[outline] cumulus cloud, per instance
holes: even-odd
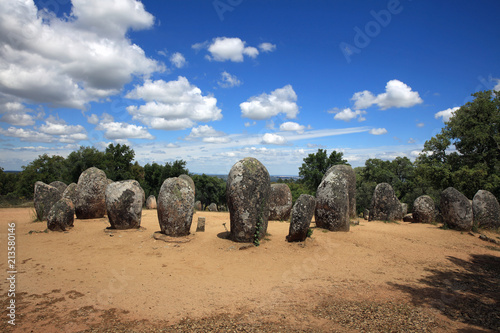
[[[345,108],[345,109],[335,112],[336,114],[334,117],[335,120],[342,120],[347,122],[357,118],[359,122],[367,120],[366,119],[366,118],[362,116],[367,112],[363,110],[356,110],[354,111],[349,108]]]
[[[240,62],[244,61],[245,56],[255,59],[259,54],[259,49],[264,52],[269,52],[275,50],[275,45],[268,43],[261,43],[258,48],[246,45],[247,43],[239,38],[231,37],[233,38],[225,37],[217,37],[211,41],[207,41],[200,43],[193,44],[192,48],[198,51],[206,48],[210,54],[205,57],[211,61],[216,61],[223,62],[225,61]]]
[[[134,76],[148,76],[154,72],[163,70],[164,65],[146,57],[144,51],[125,36],[128,30],[150,28],[154,22],[153,16],[146,12],[141,2],[133,0],[117,0],[104,2],[96,0],[75,0],[70,14],[64,18],[59,18],[55,15],[46,11],[39,11],[33,0],[0,2],[0,92],[11,97],[11,101],[18,99],[35,103],[46,103],[54,107],[64,107],[84,109],[89,102],[98,100],[118,93],[126,83],[130,82]]]
[[[68,135],[86,132],[82,125],[67,125],[65,121],[57,119],[53,117],[49,117],[44,124],[39,127],[39,131],[46,134],[53,135]]]
[[[205,122],[218,120],[222,119],[221,110],[216,106],[217,100],[214,96],[204,96],[199,88],[191,84],[185,77],[179,76],[177,80],[167,82],[163,80],[152,81],[147,79],[144,84],[136,87],[126,95],[127,98],[144,100],[146,104],[139,106],[131,106],[127,107],[128,112],[132,115],[134,119],[138,120],[150,127],[155,129],[174,130],[185,129],[194,126],[198,122]]]
[[[96,130],[101,130],[105,132],[104,135],[106,139],[111,140],[138,139],[147,139],[151,140],[155,138],[148,132],[146,128],[141,126],[120,122],[116,122],[106,122],[99,124],[96,128]]]
[[[48,142],[46,143],[52,142],[55,140],[53,136],[43,133],[29,129],[18,128],[14,127],[10,127],[6,130],[0,128],[0,133],[5,136],[18,138],[22,141],[35,142]]]
[[[453,108],[449,108],[445,110],[440,111],[435,114],[435,118],[437,119],[441,117],[443,121],[444,122],[448,122],[450,119],[459,108],[460,110],[460,107],[455,107]]]
[[[494,86],[493,90],[498,91],[500,91],[500,79],[493,79],[496,80],[497,84]]]
[[[305,126],[299,124],[295,122],[286,122],[280,125],[280,131],[294,131],[300,134],[304,132]]]
[[[230,88],[234,87],[239,86],[241,85],[241,81],[235,76],[225,71],[221,73],[221,78],[218,82],[218,85],[223,88]]]
[[[369,129],[369,133],[373,135],[382,135],[387,133],[388,131],[384,128],[374,128],[370,130]]]
[[[295,118],[299,111],[299,109],[296,103],[297,99],[297,96],[291,85],[285,85],[287,86],[275,90],[269,94],[263,93],[261,95],[250,97],[247,101],[240,104],[240,107],[242,112],[242,116],[248,118],[255,120],[259,120],[268,119],[281,113],[286,114],[287,118],[291,119]]]
[[[272,52],[276,50],[276,45],[269,43],[265,42],[267,43],[262,43],[259,45],[259,49],[263,52]]]
[[[28,109],[22,104],[18,102],[8,102],[0,105],[0,112],[3,115],[0,117],[0,121],[13,125],[18,126],[31,126],[35,124],[34,117],[28,113],[33,110]]]
[[[425,123],[421,122],[419,124],[418,122],[416,126],[419,128],[423,128],[425,125]]]
[[[373,105],[377,105],[381,110],[385,110],[389,108],[408,108],[424,102],[420,97],[418,92],[412,91],[411,87],[398,80],[391,80],[386,85],[385,89],[386,91],[376,96],[371,92],[366,90],[361,92],[356,92],[353,96],[351,100],[354,101],[354,109],[357,110],[365,109]]]
[[[88,123],[96,125],[99,121],[99,117],[95,114],[91,114],[91,115],[87,117],[87,119]]]
[[[261,143],[264,144],[283,145],[287,143],[285,137],[275,134],[270,133],[266,133],[262,138],[262,139]]]
[[[203,125],[191,129],[191,133],[186,137],[186,140],[195,140],[201,138],[203,142],[210,143],[225,143],[230,142],[230,138],[228,137],[226,133],[216,130],[212,127],[207,125]]]
[[[173,54],[172,54],[170,58],[170,61],[176,68],[180,68],[184,67],[186,63],[186,59],[185,58],[181,53],[177,52]]]

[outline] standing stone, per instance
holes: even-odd
[[[420,223],[433,223],[435,216],[435,205],[433,200],[430,196],[424,195],[419,197],[414,201],[413,206],[412,216],[413,218],[413,222]]]
[[[441,209],[443,218],[443,222],[453,229],[465,231],[468,231],[472,229],[473,221],[473,216],[472,207],[467,197],[453,187],[449,187],[441,193]]]
[[[349,218],[349,206],[348,183],[347,179],[343,173],[334,169],[324,178],[318,187],[316,194],[316,203],[315,216],[316,226],[320,228],[327,229],[331,231],[349,231],[350,227]]]
[[[158,217],[161,230],[161,233],[175,237],[185,236],[189,235],[194,211],[194,191],[187,181],[177,177],[165,179],[162,185],[159,194],[157,203]]]
[[[349,202],[349,218],[356,218],[356,175],[354,171],[351,166],[347,165],[334,165],[328,169],[324,176],[322,180],[324,180],[329,173],[334,171],[341,174],[347,181]]]
[[[365,209],[363,215],[364,220],[368,220],[369,218],[369,210],[367,209]]]
[[[73,227],[74,223],[74,219],[75,211],[73,202],[67,198],[62,198],[53,205],[48,215],[47,222],[47,229],[54,231],[65,231]]]
[[[314,197],[310,195],[305,194],[301,194],[292,209],[291,216],[291,220],[289,228],[289,234],[285,237],[288,242],[300,241],[304,241],[307,237],[307,233],[310,226],[311,220],[314,214],[315,209],[316,205],[316,201]]]
[[[386,221],[392,221],[399,220],[403,219],[402,207],[400,202],[396,196],[394,191],[391,185],[387,183],[382,183],[377,185],[374,191],[371,202],[369,213],[369,221],[377,220]]]
[[[287,221],[290,217],[292,206],[292,196],[290,188],[287,184],[272,184],[271,187],[269,220]]]
[[[102,218],[106,212],[106,207],[105,192],[108,185],[108,180],[104,171],[94,167],[91,167],[83,172],[80,176],[77,184],[76,193],[75,212],[78,219],[85,219]]]
[[[140,227],[142,212],[142,208],[145,198],[144,191],[136,180],[126,180],[122,181],[114,182],[106,187],[106,203],[107,215],[112,229],[131,229]]]
[[[228,176],[226,190],[227,202],[230,215],[230,233],[233,240],[239,242],[253,242],[257,239],[262,239],[265,235],[267,231],[269,212],[269,205],[271,188],[270,183],[270,177],[266,168],[255,158],[248,157],[239,161],[232,167]],[[258,224],[261,225],[257,230]]]
[[[147,198],[146,203],[146,208],[149,209],[157,209],[157,204],[156,197],[153,195],[151,195]]]
[[[218,209],[216,204],[215,203],[211,203],[208,207],[208,210],[211,212],[218,212]]]
[[[408,204],[406,203],[401,203],[402,211],[402,215],[404,216],[408,214]]]
[[[51,182],[49,185],[54,187],[58,189],[62,195],[66,189],[68,185],[67,186],[64,182],[58,181],[53,181],[55,182]]]
[[[34,188],[34,203],[37,219],[41,221],[47,220],[47,217],[53,205],[61,199],[62,195],[60,191],[55,187],[46,184],[40,181],[36,181]]]
[[[205,217],[198,217],[197,227],[196,232],[204,232],[205,230]]]
[[[480,227],[488,229],[495,229],[500,227],[500,206],[498,201],[494,195],[490,192],[485,190],[479,190],[475,195],[472,202],[474,224]]]
[[[196,194],[195,189],[195,184],[192,178],[189,176],[185,174],[182,174],[178,177],[188,182],[190,187],[192,188],[194,194]]]
[[[202,211],[202,207],[203,209],[201,201],[196,201],[195,204],[195,209],[198,211]]]
[[[67,198],[71,200],[74,204],[76,201],[76,192],[77,184],[75,183],[70,183],[72,184],[68,185],[62,195],[62,198]]]

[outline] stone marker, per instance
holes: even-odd
[[[271,184],[270,207],[269,220],[288,221],[290,217],[290,215],[292,208],[292,196],[290,188],[287,184]]]
[[[139,183],[135,180],[126,180],[122,181],[114,182],[106,187],[106,205],[108,218],[112,229],[132,229],[140,227],[142,214],[142,208],[144,201],[145,194]]]
[[[55,187],[60,191],[61,195],[63,194],[66,189],[68,185],[67,185],[63,182],[59,181],[56,181],[49,183],[49,185]]]
[[[213,212],[218,212],[218,209],[216,204],[215,203],[211,203],[208,207],[208,211]]]
[[[73,203],[74,204],[76,200],[76,191],[77,185],[76,183],[72,183],[68,185],[62,195],[62,198],[66,198],[70,199]]]
[[[74,223],[74,219],[75,211],[73,202],[67,198],[62,198],[53,205],[48,215],[47,222],[47,229],[54,231],[64,231],[68,230],[73,227]]]
[[[307,238],[307,234],[309,229],[312,217],[313,217],[316,206],[316,201],[314,197],[310,195],[305,194],[301,194],[292,209],[291,216],[291,220],[289,228],[289,233],[286,237],[287,242],[303,241]]]
[[[376,186],[373,194],[370,206],[369,213],[369,221],[377,220],[384,221],[392,221],[399,220],[403,219],[402,207],[400,202],[396,196],[394,191],[391,185],[387,183],[381,183]]]
[[[177,177],[165,179],[161,187],[157,202],[158,217],[161,231],[161,233],[174,237],[186,236],[190,234],[190,229],[194,211],[194,191],[187,181]]]
[[[233,165],[228,176],[226,190],[227,202],[230,215],[230,235],[233,240],[239,242],[253,242],[257,239],[262,239],[265,235],[267,231],[269,212],[269,204],[271,187],[269,174],[266,168],[255,158],[248,157],[239,161]]]
[[[453,229],[465,231],[469,231],[472,229],[473,221],[473,216],[472,207],[467,197],[453,187],[449,187],[441,193],[441,210],[443,218],[443,222],[449,227]]]
[[[424,195],[419,197],[414,201],[412,213],[413,218],[413,222],[420,223],[432,223],[435,218],[435,205],[433,200],[430,196]]]
[[[53,205],[61,199],[62,195],[60,191],[55,187],[46,184],[40,181],[37,181],[34,186],[34,203],[36,215],[38,220],[42,221],[47,220],[47,217]]]
[[[181,174],[178,178],[182,179],[188,182],[188,183],[192,189],[194,194],[196,193],[195,190],[195,184],[192,178],[189,176],[185,174]]]
[[[108,185],[108,180],[104,171],[94,167],[91,167],[83,172],[80,176],[77,184],[76,193],[75,212],[78,219],[85,219],[102,218],[106,212],[105,190]]]
[[[325,174],[322,179],[323,181],[329,173],[334,171],[341,174],[345,178],[347,182],[348,189],[349,207],[349,218],[356,218],[356,175],[354,171],[351,166],[347,165],[335,165],[330,167]]]
[[[343,172],[333,168],[322,181],[318,187],[316,194],[316,200],[315,219],[317,227],[333,231],[350,231],[349,214],[348,182]]]
[[[201,201],[196,201],[195,204],[195,208],[197,211],[201,211],[202,209],[202,205]]]
[[[149,209],[157,209],[157,204],[156,197],[153,195],[151,195],[147,198],[146,203],[146,208]]]
[[[494,195],[490,192],[485,190],[479,190],[475,195],[472,203],[474,224],[480,227],[488,229],[495,229],[500,227],[500,206],[498,201]]]
[[[197,227],[196,232],[204,232],[205,230],[205,217],[198,217]]]

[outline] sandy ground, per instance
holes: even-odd
[[[424,224],[369,222],[362,220],[348,232],[329,232],[315,228],[312,237],[302,244],[285,242],[289,223],[274,221],[269,223],[268,235],[258,248],[228,240],[224,224],[229,228],[229,213],[197,212],[194,217],[190,236],[171,243],[153,239],[153,235],[159,228],[156,210],[144,210],[141,230],[109,232],[107,219],[75,220],[75,227],[68,232],[44,232],[47,223],[34,222],[31,208],[0,209],[1,271],[4,276],[0,282],[2,312],[0,332],[175,332],[179,331],[260,332],[487,332],[500,331],[500,246],[480,240],[477,236]],[[6,308],[13,297],[8,297],[7,236],[9,222],[16,224],[16,309],[15,326],[9,325]],[[195,233],[199,216],[206,217],[206,231]],[[500,239],[497,233],[488,233],[493,238]]]

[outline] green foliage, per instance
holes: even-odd
[[[299,166],[299,174],[302,178],[302,181],[307,187],[311,193],[315,193],[324,175],[329,168],[334,165],[343,164],[348,164],[346,160],[343,159],[343,153],[334,151],[328,157],[327,150],[319,149],[315,154],[311,153],[307,157],[303,159],[304,162],[300,168]]]
[[[65,179],[66,174],[65,159],[60,156],[50,156],[46,154],[43,154],[26,166],[23,166],[23,170],[19,175],[18,181],[16,185],[16,191],[17,197],[29,199],[27,200],[33,199],[34,191],[34,185],[36,181],[41,181],[48,184],[54,181]]]
[[[105,153],[100,151],[93,147],[86,147],[82,146],[76,151],[72,151],[65,160],[66,178],[67,183],[77,183],[80,175],[82,172],[91,167],[95,167],[105,171],[106,167],[106,161],[110,159],[105,157]]]
[[[134,179],[133,168],[132,162],[135,156],[135,152],[131,148],[126,145],[117,144],[116,146],[113,144],[109,144],[104,153],[105,157],[104,166],[104,170],[108,178],[114,181],[119,181],[123,180]]]
[[[202,204],[203,209],[207,206],[213,203],[217,204],[218,206],[222,205],[226,203],[226,182],[222,179],[218,177],[212,176],[203,175],[193,175],[192,178],[195,184],[196,189],[195,200],[199,200]]]
[[[307,233],[307,237],[310,237],[308,238],[312,237],[313,231],[313,229],[309,228],[308,227]]]
[[[155,163],[149,164],[149,163],[144,166],[144,175],[142,180],[140,180],[141,185],[145,192],[146,198],[150,195],[158,196],[161,187],[163,183],[167,178],[176,177],[180,176],[182,174],[188,174],[189,171],[185,168],[186,162],[182,160],[177,160],[173,162],[167,162],[163,166],[159,164]]]

